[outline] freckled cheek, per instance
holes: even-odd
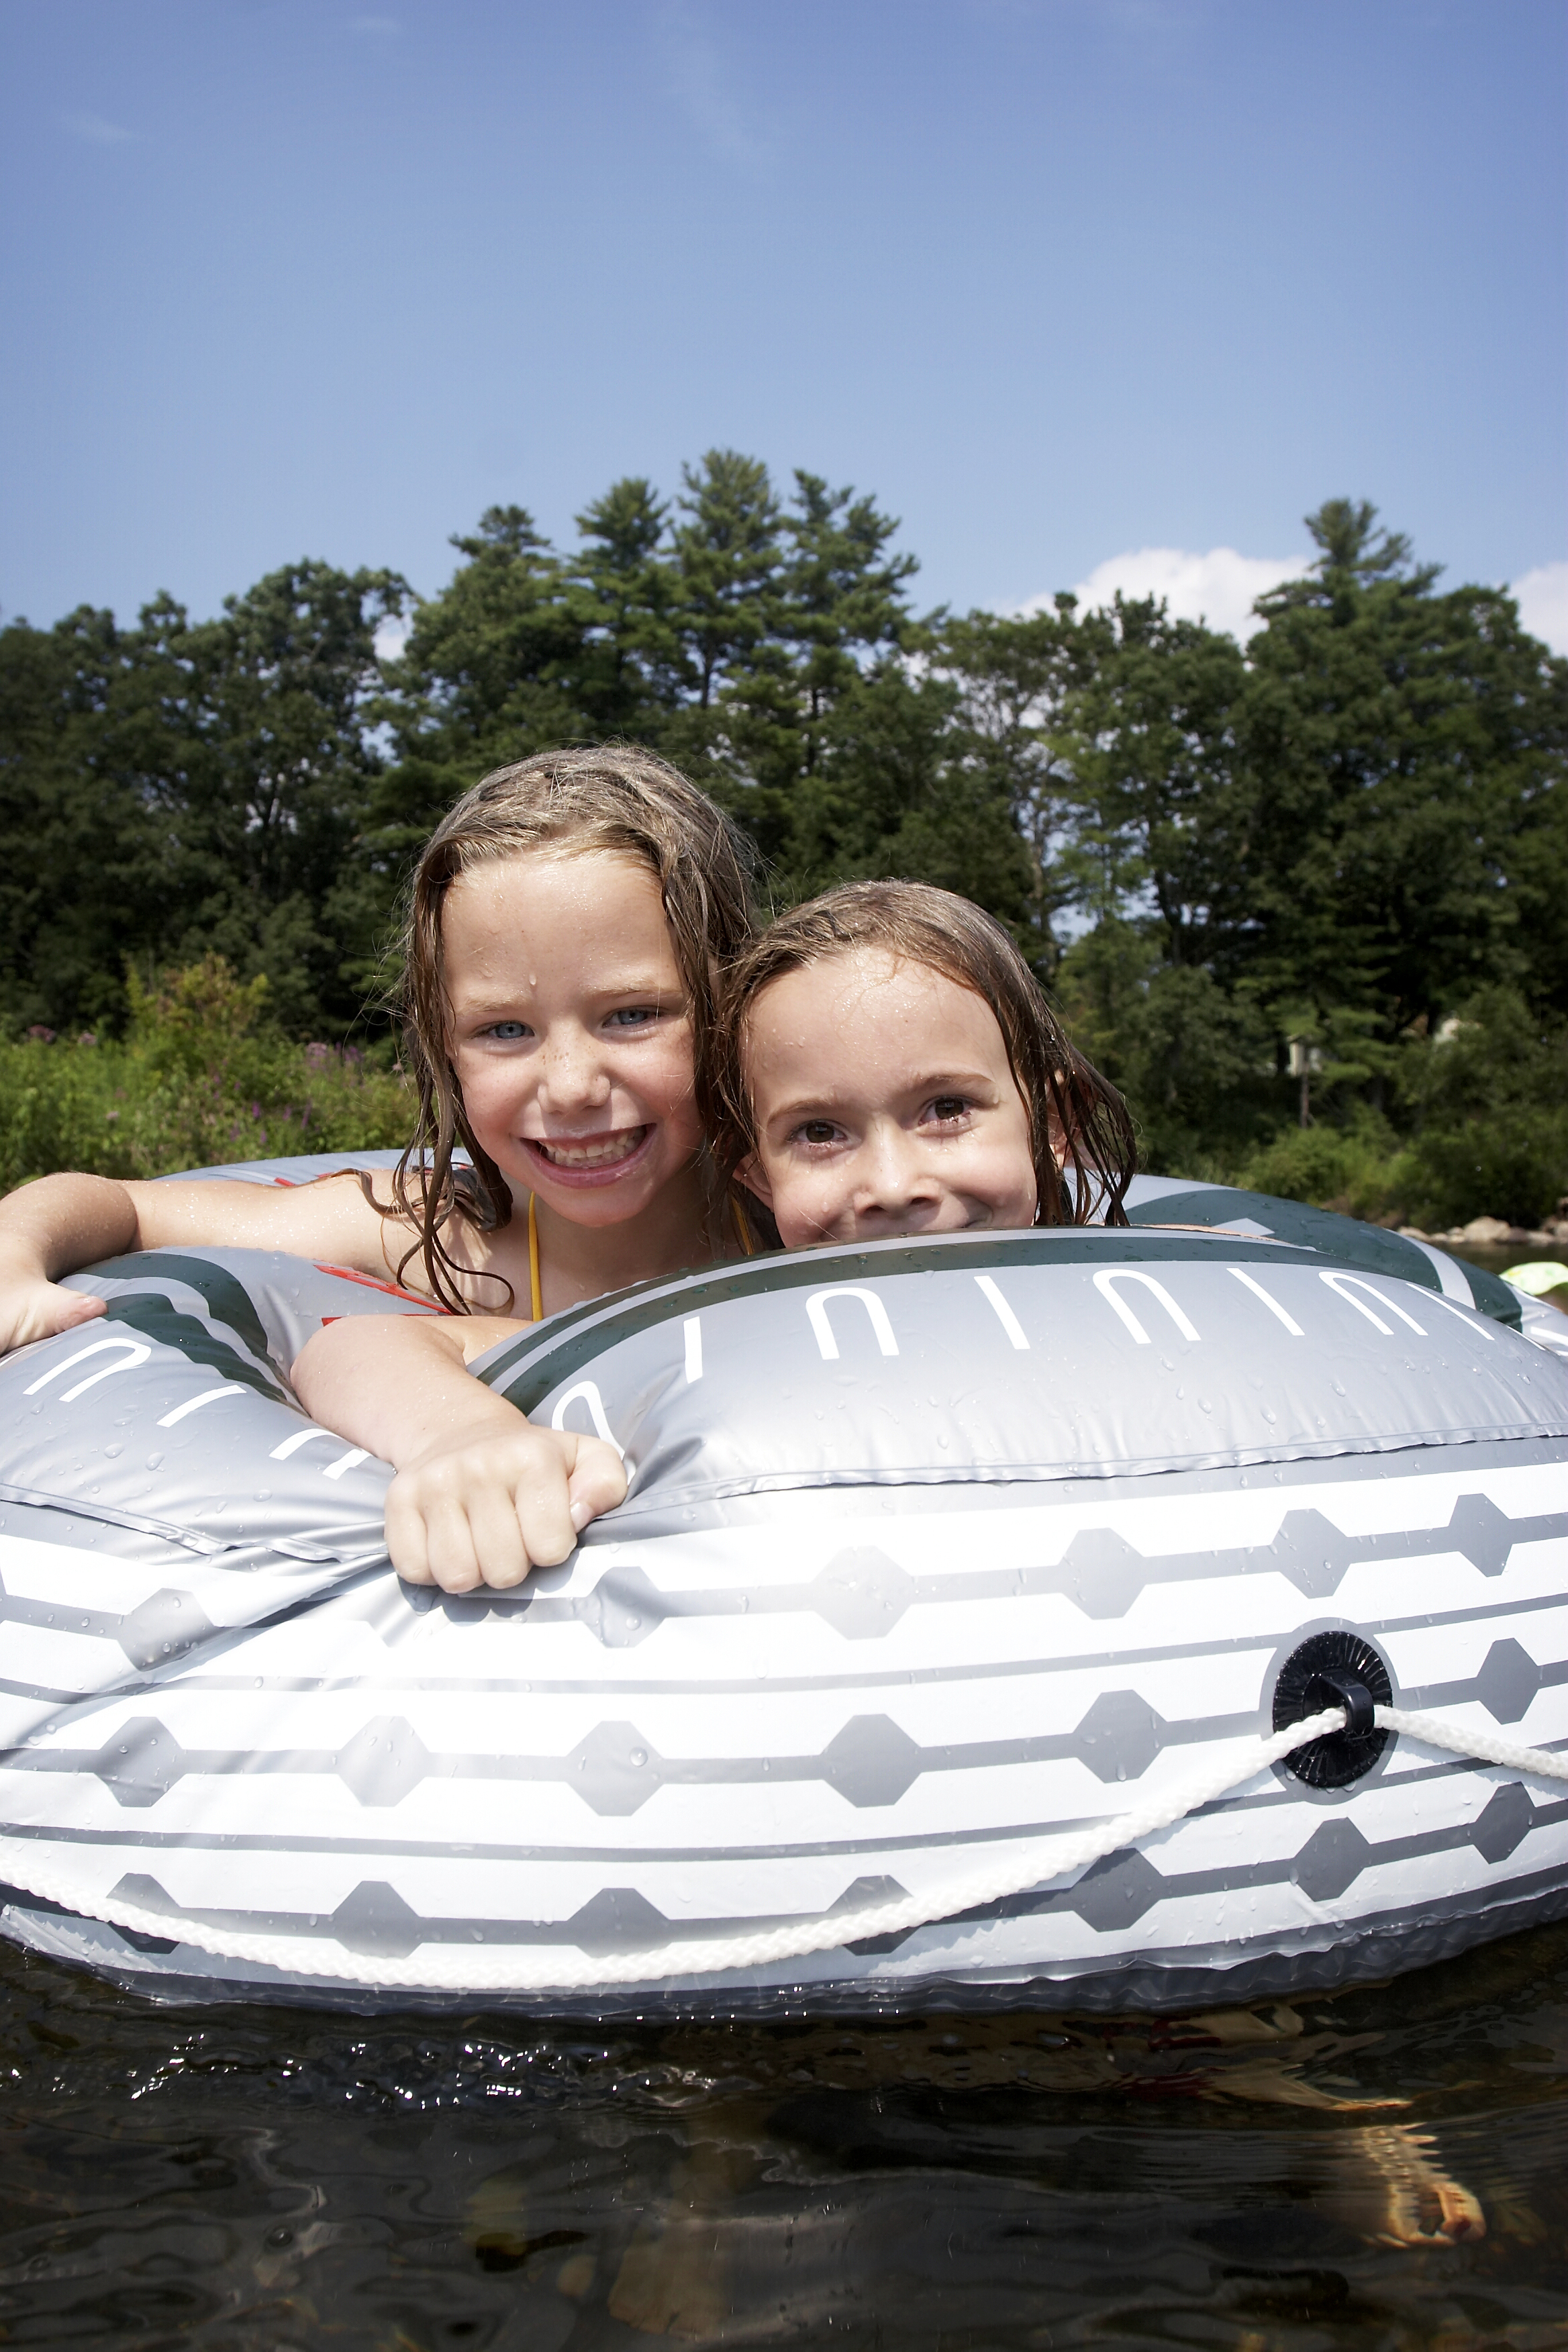
[[[503,1116],[514,1106],[527,1098],[532,1090],[531,1083],[520,1066],[489,1063],[477,1057],[467,1063],[459,1056],[455,1066],[466,1105],[471,1116]]]
[[[644,1107],[647,1114],[686,1135],[695,1143],[700,1140],[701,1130],[696,1100],[694,1070],[689,1054],[676,1052],[662,1059],[657,1068],[633,1064],[617,1076],[629,1096]]]

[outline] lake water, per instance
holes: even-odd
[[[1545,1246],[1524,1245],[1473,1245],[1442,1244],[1449,1255],[1464,1259],[1500,1276],[1509,1267],[1518,1265],[1549,1262],[1568,1263],[1568,1241]],[[1568,1312],[1568,1291],[1560,1286],[1555,1293],[1546,1295]]]
[[[205,2352],[416,2352],[790,2344],[949,2352],[1118,2345],[1319,2352],[1321,2347],[1538,2347],[1568,2346],[1568,1926],[1516,1938],[1382,1989],[1176,2021],[1046,2016],[586,2031],[489,2018],[355,2020],[279,2009],[164,2010],[0,1946],[4,2235],[0,2246],[0,2344]]]

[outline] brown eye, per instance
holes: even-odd
[[[933,1115],[940,1120],[952,1121],[962,1118],[966,1114],[970,1107],[965,1098],[957,1097],[936,1097],[931,1106]]]
[[[803,1139],[811,1144],[830,1144],[835,1139],[837,1131],[832,1122],[825,1120],[810,1120],[804,1123],[800,1131]]]

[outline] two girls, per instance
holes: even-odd
[[[0,1348],[62,1330],[101,1311],[101,1303],[55,1286],[59,1273],[132,1248],[225,1244],[289,1250],[410,1284],[448,1316],[342,1319],[310,1340],[293,1369],[297,1392],[313,1417],[398,1466],[387,1506],[387,1544],[402,1575],[455,1591],[510,1584],[568,1555],[582,1527],[625,1494],[619,1457],[600,1440],[537,1429],[464,1369],[517,1325],[487,1307],[548,1315],[604,1291],[750,1251],[758,1199],[771,1206],[784,1244],[1116,1215],[1131,1162],[1131,1132],[1119,1097],[1067,1045],[1006,934],[963,899],[908,884],[858,884],[797,911],[750,947],[749,866],[740,835],[709,800],[648,754],[614,750],[541,757],[487,777],[443,821],[418,864],[405,949],[408,1049],[419,1092],[418,1130],[390,1182],[344,1175],[282,1192],[206,1181],[131,1185],[76,1175],[42,1180],[0,1205]]]

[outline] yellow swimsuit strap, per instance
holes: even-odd
[[[536,1197],[531,1191],[528,1210],[528,1236],[531,1300],[531,1319],[536,1323],[542,1319],[542,1310],[539,1244],[536,1212]]]
[[[528,1211],[528,1236],[531,1297],[531,1319],[536,1323],[543,1319],[540,1268],[540,1257],[536,1210],[536,1196],[531,1192]],[[754,1244],[747,1220],[738,1196],[731,1195],[731,1202],[743,1252],[748,1258],[754,1254]]]

